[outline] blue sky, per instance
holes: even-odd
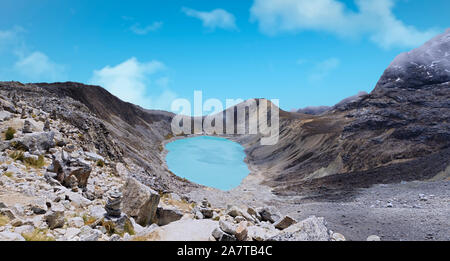
[[[0,11],[0,79],[27,82],[75,81],[101,85],[119,97],[147,108],[169,109],[171,101],[176,98],[192,99],[194,90],[203,90],[203,98],[234,99],[260,98],[279,99],[280,107],[286,110],[308,106],[332,105],[344,98],[362,91],[370,92],[385,69],[397,54],[419,46],[428,39],[450,27],[450,2],[446,0],[317,0],[234,0],[224,1],[206,0],[124,1],[2,0]]]

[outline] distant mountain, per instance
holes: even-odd
[[[363,96],[367,95],[369,93],[362,91],[361,91],[354,95],[346,98],[337,103],[336,105],[332,106],[310,106],[303,108],[297,110],[296,112],[306,114],[315,115],[319,115],[323,113],[334,109],[345,105],[358,99]]]

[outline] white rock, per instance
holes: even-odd
[[[27,233],[31,233],[36,229],[31,225],[25,225],[15,228],[14,232],[20,234]]]
[[[80,229],[79,238],[80,236],[80,241],[97,241],[100,237],[102,233],[98,230],[96,229],[92,229],[92,228],[88,226],[84,226]]]
[[[83,218],[79,217],[73,217],[68,220],[68,224],[70,227],[81,228],[83,225],[84,227],[84,222]]]
[[[338,233],[333,233],[331,237],[331,240],[334,241],[346,241],[345,237],[342,234]]]
[[[381,241],[381,238],[379,236],[375,235],[371,235],[365,240],[368,241]]]
[[[18,233],[7,231],[2,231],[4,232],[0,232],[0,241],[25,241],[25,240],[22,235],[21,235]]]
[[[103,218],[106,213],[106,212],[103,206],[98,205],[94,205],[89,207],[89,215],[97,219]]]
[[[67,228],[65,233],[64,234],[65,239],[70,240],[72,239],[79,234],[80,234],[81,230],[78,228],[68,227],[70,228]]]

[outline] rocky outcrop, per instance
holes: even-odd
[[[285,229],[279,234],[269,239],[271,241],[331,241],[331,236],[330,232],[326,226],[326,222],[323,218],[319,218],[312,216],[307,219],[300,222],[289,227]]]
[[[55,179],[65,186],[72,188],[76,187],[85,188],[87,184],[88,179],[92,170],[91,166],[86,162],[81,159],[77,158],[74,159],[63,150],[62,151],[53,155],[53,161],[51,166],[46,170],[50,172],[56,173]]]
[[[65,223],[64,216],[65,207],[61,204],[55,203],[51,208],[50,212],[45,215],[45,219],[50,229],[60,228],[64,226],[64,221]]]
[[[163,226],[175,221],[179,220],[183,217],[183,213],[175,207],[158,207],[157,210],[156,215],[157,223],[159,226]]]
[[[139,225],[145,226],[152,223],[156,222],[156,213],[160,198],[159,194],[155,191],[148,187],[140,183],[136,179],[129,177],[126,182],[123,188],[123,212],[134,218]]]
[[[274,223],[274,227],[281,230],[285,229],[291,226],[292,225],[297,223],[298,222],[294,219],[288,216],[284,216],[284,217],[279,219],[279,220]]]

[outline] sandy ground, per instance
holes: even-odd
[[[165,226],[159,227],[155,232],[158,236],[158,240],[165,241],[208,241],[211,235],[211,233],[215,228],[219,226],[217,221],[215,221],[208,219],[199,220],[187,219],[181,219],[181,220],[173,222]]]

